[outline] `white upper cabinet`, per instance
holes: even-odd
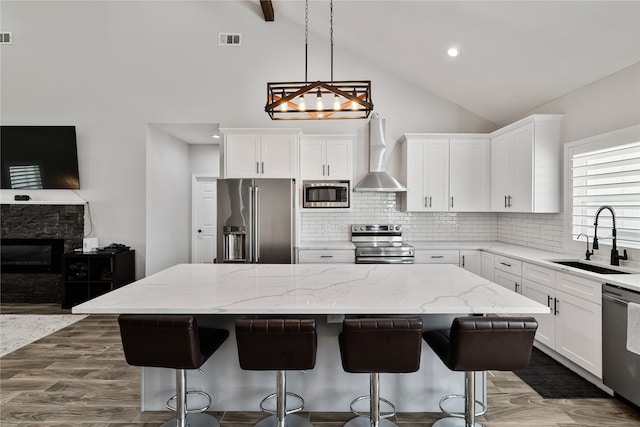
[[[300,152],[300,178],[310,180],[351,180],[353,168],[353,136],[349,135],[305,135],[301,137]]]
[[[501,212],[559,212],[561,208],[561,126],[562,115],[552,114],[530,116],[491,134],[491,210]]]
[[[407,193],[400,196],[401,209],[408,211],[487,211],[489,203],[489,138],[485,135],[404,134],[402,148],[406,161],[405,180],[407,187]]]
[[[275,132],[270,130],[230,129],[224,131],[224,143],[222,159],[222,173],[224,178],[297,178],[299,130],[279,130]]]

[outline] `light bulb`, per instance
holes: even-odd
[[[358,110],[358,104],[356,102],[352,101],[351,104],[351,109],[354,111]],[[357,93],[354,89],[353,96],[356,97],[357,97]]]
[[[298,109],[300,111],[305,111],[306,109],[306,105],[305,100],[303,95],[301,95],[299,96]]]
[[[460,52],[458,48],[456,47],[452,47],[447,50],[447,54],[451,57],[456,57],[458,56]]]
[[[319,112],[320,111],[324,110],[324,106],[321,91],[319,90],[317,91],[316,108]]]
[[[341,105],[339,96],[337,94],[335,95],[334,96],[334,103],[333,108],[335,111],[339,111],[341,109]]]

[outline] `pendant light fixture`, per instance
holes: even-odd
[[[366,119],[374,108],[371,97],[371,81],[333,81],[333,47],[334,43],[333,30],[333,0],[330,0],[330,32],[331,54],[331,81],[308,82],[307,75],[308,41],[308,0],[305,0],[305,82],[287,82],[267,83],[267,102],[265,110],[273,120],[315,120],[338,119]]]

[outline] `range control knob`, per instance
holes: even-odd
[[[395,228],[395,230],[399,231],[400,229],[400,225],[396,225]]]

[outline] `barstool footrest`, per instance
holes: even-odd
[[[187,391],[186,396],[195,394],[207,397],[208,402],[206,406],[201,408],[190,409],[186,409],[186,414],[193,414],[200,413],[204,412],[210,408],[212,401],[211,397],[208,393],[201,391]],[[171,402],[177,400],[177,395],[175,395],[166,401],[166,408],[173,411],[177,411],[176,406],[173,406]]]
[[[363,395],[353,400],[350,405],[350,410],[354,415],[362,417],[368,417],[371,415],[368,413],[363,413],[356,411],[353,407],[353,405],[362,400],[367,400],[371,399],[371,395]],[[394,404],[386,399],[379,397],[379,401],[384,403],[390,406],[393,412],[384,413],[380,413],[379,417],[382,419],[388,418],[396,415],[396,408]]]
[[[300,412],[304,407],[304,399],[300,396],[294,393],[290,392],[285,392],[285,396],[290,396],[299,400],[300,406],[287,410],[285,410],[285,416],[293,413]],[[273,414],[277,414],[278,411],[265,408],[264,405],[265,402],[271,399],[277,398],[277,393],[272,393],[264,398],[260,403],[260,407],[261,411],[266,413]]]
[[[466,395],[454,394],[450,394],[452,395],[447,395],[441,398],[439,405],[441,412],[449,416],[454,417],[461,418],[465,418],[465,412],[455,412],[449,411],[443,408],[443,403],[447,400],[456,398],[461,399],[466,399]],[[481,408],[480,412],[475,412],[475,416],[480,416],[485,414],[487,410],[486,405],[480,401],[475,400],[475,404],[480,406]]]

